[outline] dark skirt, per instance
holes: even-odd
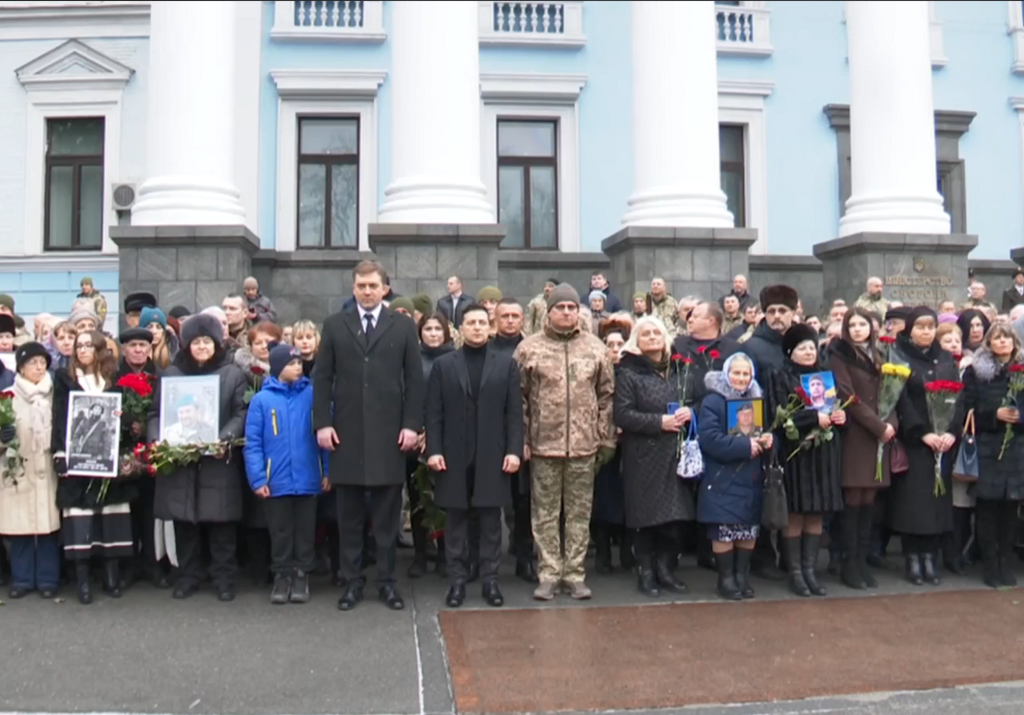
[[[132,557],[134,553],[134,545],[132,533],[132,520],[129,502],[118,504],[106,504],[100,509],[66,508],[62,515],[62,540],[66,557],[70,560],[78,561],[87,560],[94,556],[110,559]]]
[[[841,471],[837,469],[819,469],[812,472],[803,470],[799,471],[786,470],[784,477],[788,509],[790,513],[801,514],[815,514],[842,511],[844,507]]]
[[[597,472],[594,484],[594,493],[592,515],[593,520],[614,525],[621,525],[625,523],[625,507],[624,484],[620,466],[620,457],[621,449],[618,449],[614,458]]]

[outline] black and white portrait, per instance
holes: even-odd
[[[219,375],[184,377],[165,377],[161,379],[160,426],[160,440],[175,446],[186,444],[210,444],[219,441]]]
[[[117,476],[120,431],[121,395],[117,393],[89,393],[76,391],[70,393],[66,439],[68,474],[74,476],[113,478]]]

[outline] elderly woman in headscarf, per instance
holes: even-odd
[[[609,314],[606,310],[606,305],[607,297],[602,290],[593,290],[588,297],[588,302],[590,307],[591,313],[592,328],[591,332],[596,335],[599,335],[600,326],[602,322],[608,318]]]
[[[908,366],[912,370],[895,408],[899,423],[898,437],[906,452],[909,466],[906,473],[892,480],[889,509],[889,527],[901,536],[908,580],[917,586],[925,581],[936,586],[940,581],[936,568],[937,555],[941,534],[953,529],[951,458],[945,457],[942,472],[944,493],[936,495],[936,455],[950,454],[956,443],[955,425],[950,425],[945,433],[939,434],[929,415],[925,384],[938,380],[958,381],[959,373],[952,356],[941,348],[936,339],[937,315],[931,308],[918,307],[911,310],[903,330],[896,339],[894,360]]]
[[[614,422],[622,432],[621,436],[626,528],[636,530],[637,588],[644,596],[657,597],[662,589],[675,593],[683,593],[688,589],[672,572],[672,565],[682,546],[682,522],[694,520],[695,510],[692,494],[677,474],[679,435],[693,418],[690,408],[679,405],[681,398],[673,382],[668,379],[670,368],[671,338],[665,325],[655,316],[646,316],[638,320],[621,352],[621,358],[616,374]]]

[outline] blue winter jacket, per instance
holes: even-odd
[[[270,483],[270,497],[313,495],[321,493],[321,480],[326,472],[326,455],[318,446],[312,422],[313,389],[309,379],[304,377],[289,386],[272,377],[267,377],[262,388],[251,400],[246,419],[244,457],[248,482],[254,491]]]
[[[698,440],[704,458],[705,474],[699,488],[697,515],[698,522],[707,524],[754,525],[760,524],[763,493],[763,474],[761,457],[751,459],[750,437],[728,434],[727,400],[717,388],[724,377],[720,371],[707,374],[706,382],[709,392],[701,404],[698,420]],[[760,398],[760,390],[755,390],[743,395],[748,399]]]

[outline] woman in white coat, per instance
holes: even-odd
[[[13,599],[17,599],[36,589],[43,598],[54,598],[60,577],[59,514],[56,504],[57,481],[51,453],[51,437],[53,384],[48,371],[51,359],[45,347],[37,342],[28,342],[16,350],[17,375],[12,389],[15,423],[0,430],[0,449],[6,454],[0,455],[0,534],[10,545],[12,584],[9,595]],[[19,444],[20,467],[8,470],[7,445],[16,438]]]

